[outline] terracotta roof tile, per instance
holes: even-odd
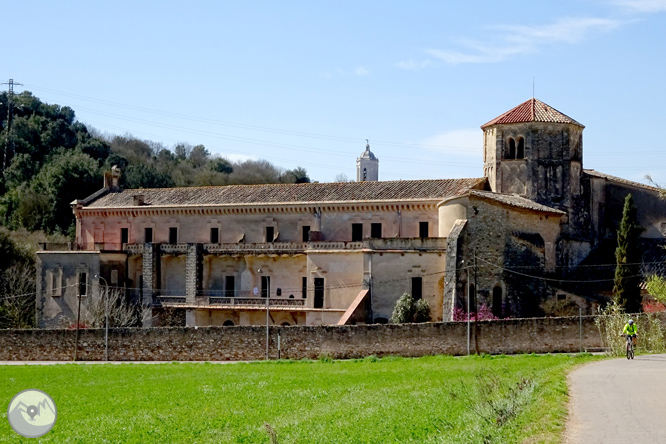
[[[149,206],[263,204],[277,204],[326,202],[420,200],[438,200],[466,193],[470,188],[483,188],[487,182],[485,178],[465,179],[419,180],[397,181],[290,184],[240,185],[209,187],[193,187],[150,189],[131,189],[108,193],[84,206],[91,208],[114,208],[134,206],[134,195],[144,195],[144,205]]]
[[[493,125],[502,124],[507,124],[533,122],[560,123],[574,124],[584,128],[584,126],[578,122],[539,100],[532,98],[499,116],[487,123],[481,126],[482,129]]]
[[[507,194],[476,190],[470,190],[469,195],[498,202],[502,204],[534,211],[563,215],[567,213],[560,210],[540,204],[515,194]]]

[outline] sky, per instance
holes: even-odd
[[[71,106],[80,121],[100,131],[152,140],[171,148],[177,143],[202,144],[213,154],[234,160],[264,159],[286,169],[304,166],[312,180],[324,182],[356,177],[356,158],[364,151],[367,138],[379,161],[379,180],[483,177],[481,125],[534,96],[584,125],[584,167],[643,183],[648,173],[658,183],[666,184],[666,151],[660,130],[666,122],[666,0],[452,1],[196,1],[19,1],[8,5],[12,19],[2,21],[3,47],[0,58],[0,82],[18,81],[15,92],[29,91],[47,103]]]

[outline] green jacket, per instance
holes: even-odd
[[[635,323],[632,325],[626,324],[624,327],[623,332],[624,334],[633,335],[637,334],[637,326]]]

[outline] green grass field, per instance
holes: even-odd
[[[595,359],[591,356],[547,355],[516,356],[392,358],[347,361],[300,361],[220,365],[206,364],[0,366],[0,442],[99,443],[271,443],[264,423],[269,423],[278,436],[273,443],[376,443],[397,442],[434,443],[559,443],[566,416],[566,373],[575,365]],[[58,421],[50,433],[37,440],[23,439],[12,431],[6,419],[8,403],[17,392],[29,388],[43,389],[54,398],[58,409]]]

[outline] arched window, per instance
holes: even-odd
[[[225,322],[224,320],[223,326],[233,326],[235,325],[233,321],[231,320],[226,320]]]
[[[289,326],[292,325],[288,322],[284,322],[280,325],[285,326]]]
[[[512,138],[508,138],[507,143],[507,148],[506,159],[515,159],[516,155],[516,147],[515,140]]]
[[[519,136],[518,140],[518,144],[516,154],[516,158],[519,159],[524,159],[525,157],[525,147],[524,138]]]
[[[363,179],[361,180],[366,181],[367,179],[367,169],[365,168],[363,168]]]
[[[492,312],[494,316],[501,318],[503,314],[502,306],[503,298],[503,292],[501,286],[498,285],[493,288]]]

